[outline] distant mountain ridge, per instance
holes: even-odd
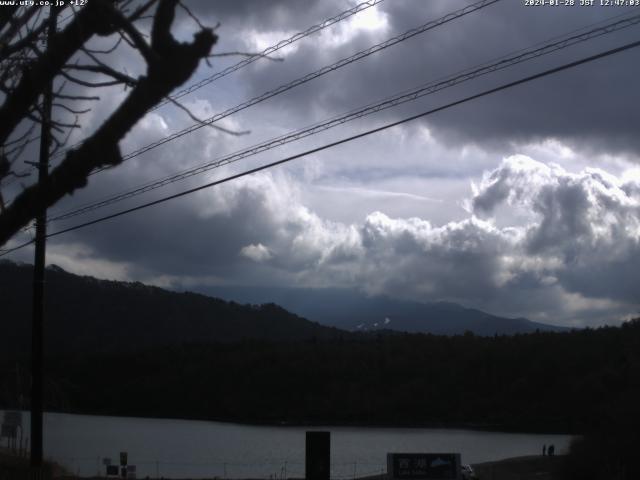
[[[100,352],[127,351],[193,343],[234,342],[246,340],[293,341],[357,337],[363,332],[378,332],[384,334],[400,332],[454,335],[470,331],[477,335],[529,333],[536,331],[561,331],[566,329],[519,319],[504,318],[451,303],[421,303],[396,300],[385,297],[367,297],[355,291],[334,289],[220,287],[196,293],[171,291],[134,282],[109,281],[71,274],[56,266],[50,266],[46,272],[46,293],[47,307],[45,324],[46,346],[48,354],[77,351]],[[30,349],[32,266],[0,260],[0,349],[12,353],[27,353]],[[227,299],[214,298],[206,295],[213,295]]]
[[[179,293],[137,283],[109,281],[71,274],[55,266],[46,269],[46,294],[45,343],[47,353],[59,353],[75,351],[100,352],[128,351],[163,346],[193,343],[230,342],[251,340],[296,341],[310,339],[327,339],[347,336],[351,334],[303,319],[272,303],[258,306],[242,305],[193,293]],[[5,261],[0,262],[0,351],[15,353],[28,353],[30,349],[32,266]]]
[[[524,318],[507,318],[494,315],[475,309],[467,308],[451,302],[436,302],[424,303],[398,300],[383,296],[369,297],[356,291],[333,288],[316,289],[267,287],[209,287],[200,291],[219,297],[244,303],[260,304],[268,300],[277,304],[290,311],[321,324],[351,331],[392,330],[413,333],[428,333],[440,335],[451,335],[462,334],[468,331],[481,336],[508,335],[541,331],[567,331],[569,328],[534,322]]]

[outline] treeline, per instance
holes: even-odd
[[[179,293],[137,283],[108,281],[74,275],[54,266],[46,269],[47,288],[45,293],[46,319],[44,332],[46,349],[52,355],[73,351],[79,354],[94,352],[120,353],[169,345],[198,342],[233,342],[248,338],[270,341],[295,341],[313,337],[329,339],[349,333],[308,321],[273,304],[257,305],[242,305],[189,292]],[[0,353],[14,356],[30,349],[31,290],[33,267],[0,260]]]
[[[640,320],[615,327],[560,333],[542,333],[488,338],[471,335],[444,337],[429,335],[379,335],[366,339],[311,340],[304,342],[268,342],[248,341],[231,344],[195,344],[116,354],[75,354],[47,359],[47,400],[50,410],[119,415],[212,419],[244,422],[459,426],[469,426],[533,431],[586,432],[636,414],[640,399]],[[15,360],[2,364],[3,377],[0,404],[15,407]]]

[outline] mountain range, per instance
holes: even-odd
[[[176,292],[135,282],[109,281],[71,274],[56,266],[49,266],[46,271],[46,316],[45,331],[47,352],[88,351],[93,352],[126,351],[169,345],[253,340],[286,341],[365,337],[371,332],[390,333],[394,331],[446,335],[461,334],[468,331],[481,335],[526,333],[538,330],[563,330],[558,327],[536,323],[525,319],[508,319],[445,302],[429,303],[407,302],[384,297],[368,297],[352,290],[322,289],[221,287],[202,293]],[[32,266],[4,261],[0,263],[0,324],[3,334],[0,338],[0,348],[8,352],[29,352],[30,345]]]
[[[294,341],[312,338],[327,339],[343,336],[348,333],[305,320],[272,303],[258,306],[243,305],[190,292],[180,293],[138,283],[99,280],[92,277],[71,274],[56,266],[46,268],[45,310],[45,343],[48,354],[74,351],[103,352],[128,351],[170,345],[251,340]],[[32,288],[32,265],[0,262],[0,331],[0,350],[16,353],[30,351],[31,302]]]
[[[413,333],[428,333],[440,335],[451,335],[462,334],[468,331],[481,336],[508,335],[541,331],[567,331],[568,328],[535,322],[522,318],[505,318],[449,302],[415,302],[395,299],[384,296],[368,296],[354,290],[331,288],[317,289],[266,287],[210,287],[199,290],[214,296],[243,303],[256,304],[273,302],[292,312],[303,317],[322,324],[350,331],[374,331],[389,330]]]

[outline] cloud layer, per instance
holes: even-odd
[[[498,314],[522,316],[554,323],[595,324],[613,322],[637,312],[639,295],[640,177],[635,169],[640,158],[637,78],[640,70],[634,51],[539,82],[526,85],[309,157],[292,164],[106,223],[52,239],[49,260],[81,273],[187,288],[201,284],[340,286],[418,300],[450,300]],[[65,200],[55,210],[60,211],[157,179],[511,52],[623,13],[625,9],[587,8],[524,8],[521,2],[505,0],[341,69],[224,120],[223,125],[234,131],[251,130],[250,136],[232,136],[206,127],[129,161],[117,169],[92,177],[88,188]],[[398,2],[390,0],[279,52],[284,62],[259,61],[182,99],[193,112],[204,118],[472,2],[464,0]],[[242,162],[176,184],[117,207],[129,206],[315,147],[506,82],[620,44],[638,35],[635,28],[427,97],[419,102],[363,119]],[[190,1],[189,8],[207,25],[220,21],[218,51],[257,51],[358,3],[333,0],[306,2],[303,9],[296,0],[223,2]],[[169,105],[148,115],[121,143],[124,154],[193,123],[183,112]],[[125,93],[118,90],[101,90],[102,101],[84,122],[85,132],[95,128]],[[192,83],[239,60],[235,57],[215,57],[212,68],[202,65]],[[173,32],[189,39],[197,25],[182,11]],[[136,72],[136,54],[123,49],[116,61]]]
[[[174,286],[202,283],[259,284],[265,281],[285,285],[358,288],[372,294],[384,294],[417,300],[450,300],[508,315],[527,315],[536,319],[555,322],[597,322],[634,313],[640,292],[640,175],[615,176],[592,167],[576,173],[520,155],[505,158],[498,167],[485,173],[468,200],[469,217],[436,225],[423,218],[393,218],[377,210],[356,223],[329,221],[301,203],[301,184],[288,174],[263,174],[233,183],[195,197],[191,202],[136,219],[123,228],[120,243],[83,233],[81,239],[93,246],[95,255],[112,262],[130,262],[130,275],[158,276]],[[172,232],[163,228],[160,217],[170,214]],[[175,229],[185,231],[184,235],[174,236]]]
[[[380,212],[373,212],[358,224],[343,224],[323,220],[288,196],[286,204],[273,200],[276,196],[263,185],[255,201],[263,208],[263,222],[271,231],[262,238],[258,235],[253,242],[269,238],[271,242],[258,243],[260,252],[270,252],[255,259],[263,265],[294,276],[299,283],[324,286],[335,285],[361,288],[370,293],[382,293],[422,300],[448,299],[514,314],[532,299],[529,309],[544,295],[556,299],[556,306],[547,302],[536,314],[548,316],[550,309],[562,317],[578,316],[598,303],[611,306],[615,303],[626,304],[632,310],[640,293],[640,194],[640,175],[619,178],[598,169],[590,168],[574,174],[557,165],[546,165],[524,156],[513,156],[504,160],[499,167],[485,174],[470,201],[471,210],[469,218],[436,226],[421,218],[392,218]],[[507,211],[509,220],[518,219],[517,223],[499,226],[500,210]],[[270,186],[279,182],[266,175],[261,181]],[[252,242],[243,248],[258,250]]]

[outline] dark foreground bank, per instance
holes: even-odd
[[[640,400],[640,320],[617,327],[561,333],[543,333],[500,337],[412,335],[379,336],[365,340],[344,339],[291,342],[244,341],[232,344],[193,344],[140,350],[134,352],[88,353],[51,356],[47,359],[46,410],[107,415],[228,421],[237,423],[310,425],[412,425],[481,427],[532,432],[580,434],[615,422],[613,416],[623,411],[622,419]],[[0,407],[15,409],[24,393],[19,386],[29,385],[28,358],[18,356],[0,362],[0,375],[8,381],[0,393]]]
[[[564,480],[569,478],[566,468],[567,457],[563,456],[526,456],[522,457],[510,458],[498,461],[481,463],[472,465],[479,480]]]

